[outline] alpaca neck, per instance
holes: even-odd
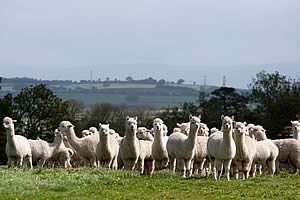
[[[259,133],[261,134],[257,134],[256,137],[257,141],[266,140],[268,139],[265,133]]]
[[[300,130],[294,130],[293,134],[293,138],[297,140],[300,140]]]
[[[163,144],[164,142],[163,136],[164,138],[163,133],[164,133],[163,130],[155,130],[154,135],[154,141],[158,144]]]
[[[14,128],[8,128],[10,129],[6,129],[7,142],[10,146],[15,148],[16,147],[15,142],[14,136],[15,134]]]
[[[198,129],[196,128],[192,128],[191,126],[188,137],[186,141],[186,144],[191,147],[194,147],[196,142]]]
[[[81,142],[80,140],[76,135],[73,127],[72,127],[66,132],[70,145],[75,148],[76,151],[81,148]]]
[[[110,138],[109,137],[111,136],[107,136],[105,137],[100,137],[100,139],[101,147],[106,149],[110,149],[110,144],[109,140]]]
[[[227,146],[231,146],[234,141],[233,142],[232,133],[232,129],[228,130],[224,130],[223,128],[223,144]]]

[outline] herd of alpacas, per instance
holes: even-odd
[[[6,146],[6,153],[9,167],[26,165],[33,169],[33,163],[38,167],[47,167],[61,166],[67,168],[83,166],[102,167],[113,169],[138,170],[141,174],[152,175],[155,171],[169,168],[172,172],[176,172],[183,177],[188,177],[192,175],[203,174],[207,175],[212,174],[213,179],[218,180],[223,173],[229,181],[231,175],[238,179],[245,179],[255,176],[256,172],[260,173],[267,173],[272,176],[280,170],[280,163],[287,162],[292,170],[296,173],[300,168],[300,121],[292,121],[293,138],[272,140],[266,138],[266,131],[261,125],[247,124],[243,122],[235,122],[233,117],[221,116],[222,124],[221,129],[213,128],[209,129],[206,124],[201,123],[200,117],[190,115],[189,122],[179,124],[168,137],[168,129],[161,118],[154,118],[151,131],[144,127],[138,127],[137,117],[126,117],[125,136],[121,136],[106,124],[99,124],[99,130],[94,127],[82,131],[82,138],[77,137],[74,130],[74,125],[68,121],[62,121],[54,132],[54,140],[51,144],[41,139],[33,140],[28,139],[23,136],[15,134],[14,124],[16,121],[9,117],[3,118],[3,125],[6,130],[7,141]]]

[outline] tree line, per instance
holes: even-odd
[[[144,106],[138,106],[134,108],[123,105],[113,105],[109,103],[100,102],[86,108],[82,102],[75,100],[64,101],[53,93],[45,84],[31,86],[24,88],[15,96],[8,94],[0,100],[0,118],[2,119],[6,116],[10,116],[17,120],[16,127],[16,133],[31,139],[41,138],[50,142],[54,137],[53,132],[62,120],[68,120],[75,124],[76,133],[80,136],[82,130],[92,126],[98,127],[98,122],[107,123],[118,132],[121,136],[124,135],[125,125],[124,120],[127,115],[138,117],[139,125],[151,128],[153,118],[158,117],[162,118],[169,129],[169,133],[171,133],[177,122],[187,122],[189,114],[198,115],[202,115],[202,121],[210,127],[215,127],[219,128],[221,124],[220,114],[230,115],[234,115],[236,120],[262,125],[267,131],[268,138],[288,137],[289,132],[285,129],[290,126],[290,120],[300,119],[300,81],[286,77],[278,72],[270,73],[263,71],[256,75],[249,87],[249,92],[244,94],[238,93],[235,88],[227,87],[221,87],[210,93],[200,92],[199,97],[197,102],[186,102],[181,105],[161,109],[156,111],[151,108]],[[6,136],[2,125],[0,131],[0,163],[6,163],[5,150]]]

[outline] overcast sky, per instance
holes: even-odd
[[[107,77],[122,79],[129,75],[137,79],[151,77],[158,79],[177,80],[181,77],[187,81],[202,82],[205,73],[209,84],[221,84],[223,75],[227,76],[228,84],[245,88],[253,76],[261,70],[265,69],[269,71],[276,70],[289,76],[300,76],[300,0],[209,0],[205,1],[197,0],[49,0],[18,0],[0,0],[0,63],[1,75],[6,77],[27,76],[46,79],[89,79],[89,71],[93,70],[93,77],[103,79]]]

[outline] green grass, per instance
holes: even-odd
[[[128,95],[117,94],[113,94],[91,93],[81,93],[77,92],[79,93],[59,93],[55,94],[57,95],[64,100],[75,99],[79,100],[88,105],[94,104],[98,102],[109,102],[113,104],[121,104],[123,103],[131,105],[130,104],[138,105],[136,104],[145,105],[149,105],[151,106],[160,108],[161,107],[166,107],[169,105],[173,106],[175,105],[179,105],[180,103],[189,102],[194,102],[196,101],[198,97],[194,96],[175,96],[177,97],[171,96],[138,96],[138,98],[137,102],[132,103],[128,102],[125,100]]]
[[[66,169],[6,169],[2,167],[0,170],[0,199],[158,199],[250,199],[300,199],[300,175],[296,174],[282,173],[273,177],[265,176],[261,176],[247,180],[232,180],[228,183],[224,178],[220,181],[214,181],[210,178],[200,177],[194,177],[185,179],[172,174],[166,171],[156,173],[153,177],[141,176],[135,172],[117,171],[112,171],[101,169],[82,168],[65,170]]]

